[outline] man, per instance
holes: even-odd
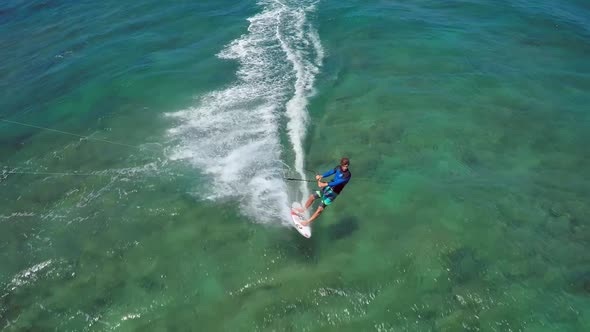
[[[351,173],[349,170],[349,158],[343,157],[340,162],[340,165],[328,171],[321,175],[316,175],[317,184],[320,190],[309,196],[304,208],[295,209],[297,212],[302,213],[308,209],[316,199],[321,198],[321,203],[320,205],[310,219],[301,222],[302,226],[307,226],[321,214],[325,207],[331,204],[337,197],[349,181],[351,177]],[[335,175],[333,179],[329,182],[321,182],[322,179],[331,175]]]

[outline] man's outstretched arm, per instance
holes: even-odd
[[[334,168],[328,171],[323,174],[322,173],[322,178],[328,177],[336,173],[336,169]]]

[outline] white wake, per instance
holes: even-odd
[[[289,1],[266,0],[257,2],[263,11],[249,19],[248,33],[233,41],[218,54],[219,58],[238,61],[237,80],[226,88],[203,95],[195,107],[169,114],[178,119],[178,126],[169,130],[169,134],[178,142],[170,158],[174,160],[187,160],[209,177],[211,184],[202,197],[215,200],[227,198],[239,200],[243,212],[258,222],[268,222],[288,219],[290,200],[305,198],[308,194],[306,183],[302,181],[297,187],[298,192],[289,194],[288,186],[283,177],[284,162],[281,158],[287,155],[294,158],[293,170],[301,177],[305,178],[303,144],[308,120],[307,103],[314,90],[313,85],[324,55],[318,34],[308,19],[315,9],[316,1],[293,0]],[[286,125],[290,146],[281,146],[280,137],[281,123]]]

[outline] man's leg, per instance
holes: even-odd
[[[311,218],[305,221],[303,221],[300,223],[304,226],[306,226],[308,225],[313,221],[322,213],[323,209],[324,209],[323,204],[320,204],[320,205],[315,212],[311,217]]]
[[[311,194],[305,204],[305,207],[303,208],[298,208],[294,209],[295,211],[299,213],[303,213],[311,206],[313,202],[317,197],[313,194],[312,195]]]

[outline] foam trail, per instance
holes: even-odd
[[[304,167],[304,159],[303,140],[305,136],[308,118],[307,110],[308,99],[313,93],[313,83],[321,65],[324,53],[316,31],[312,28],[306,29],[307,13],[316,9],[312,6],[289,12],[292,14],[291,19],[298,28],[296,34],[289,34],[289,31],[277,29],[277,38],[288,59],[291,63],[295,72],[295,89],[294,94],[291,99],[287,102],[286,109],[286,114],[289,119],[287,126],[290,141],[294,150],[295,160],[295,168],[302,178],[305,178]],[[302,181],[300,191],[304,199],[308,194],[306,184]]]
[[[220,58],[238,61],[237,80],[226,88],[203,95],[195,107],[169,114],[178,120],[178,126],[169,130],[171,137],[178,141],[170,157],[174,160],[188,160],[211,179],[211,186],[203,197],[215,200],[228,198],[239,200],[244,214],[253,218],[258,222],[268,222],[288,219],[290,200],[299,200],[309,195],[305,182],[289,198],[288,185],[282,178],[283,162],[280,157],[292,155],[295,163],[294,169],[301,177],[305,177],[303,141],[305,137],[308,119],[307,108],[308,100],[313,93],[313,84],[322,62],[323,52],[318,34],[307,18],[315,9],[316,1],[294,0],[289,1],[265,0],[257,2],[263,11],[249,19],[248,33],[233,41],[218,54]],[[279,133],[281,125],[286,122],[290,146],[281,146]]]

